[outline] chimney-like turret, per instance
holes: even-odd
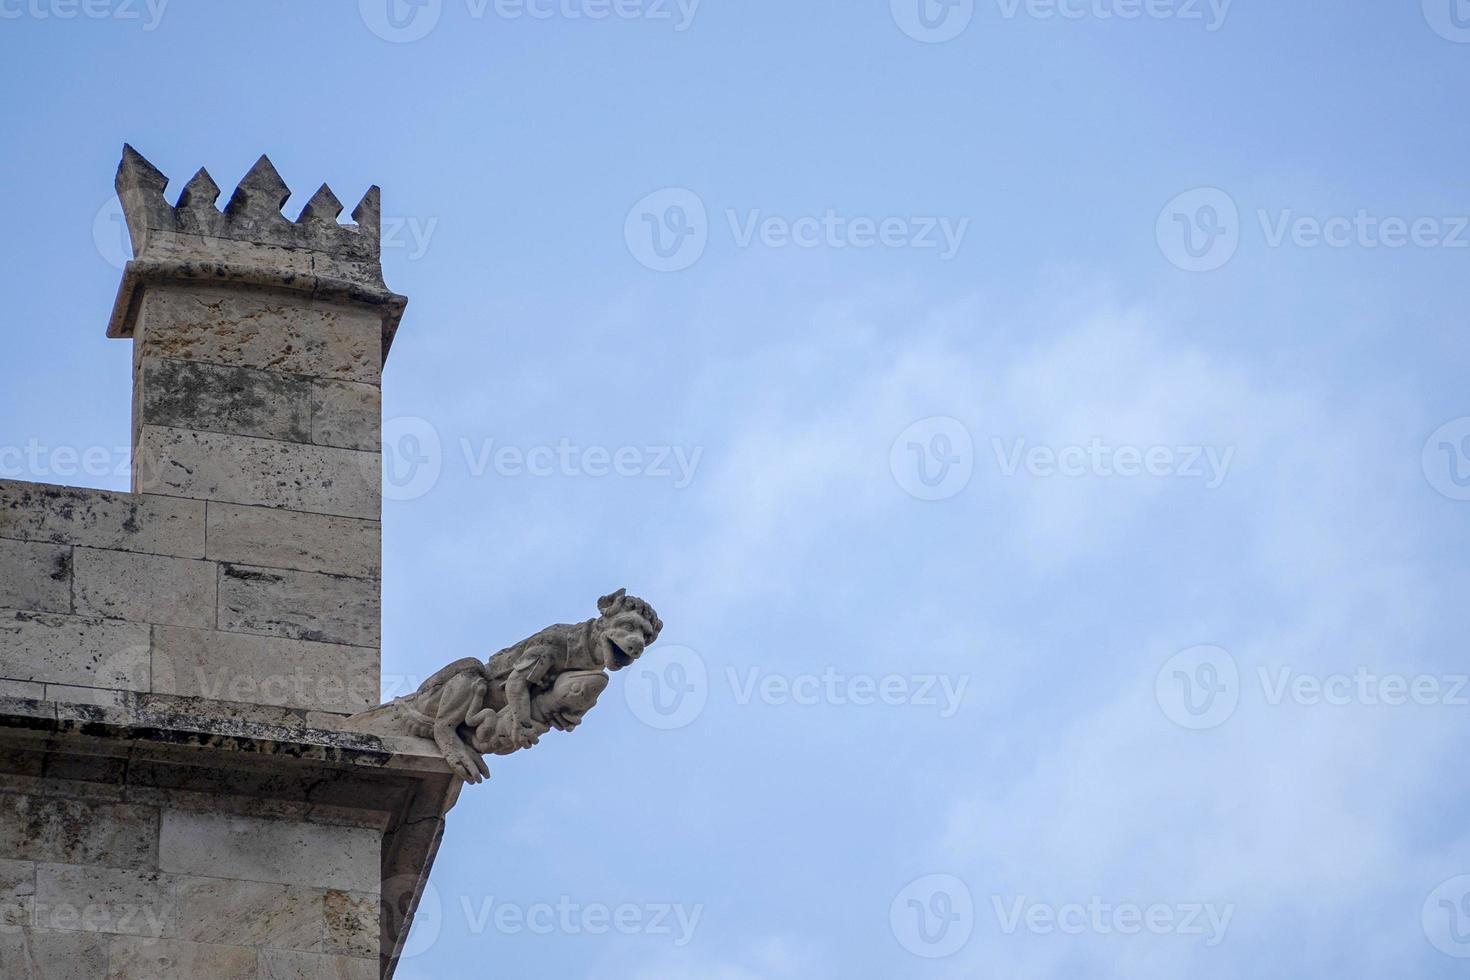
[[[206,558],[219,563],[217,615],[208,633],[180,631],[163,636],[161,683],[195,696],[211,682],[232,699],[341,710],[376,702],[379,687],[381,370],[406,301],[384,286],[379,256],[380,192],[373,186],[354,210],[355,226],[336,222],[343,206],[323,184],[293,223],[280,210],[291,193],[267,157],[259,158],[220,211],[218,185],[203,168],[188,181],[174,206],[165,199],[166,176],[128,146],[115,179],[136,256],[126,268],[107,334],[134,339],[133,492],[206,502]],[[300,676],[333,690],[271,690],[248,670],[259,663],[273,679],[286,659],[296,659]]]

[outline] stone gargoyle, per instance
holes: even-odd
[[[473,658],[457,661],[429,677],[416,692],[349,718],[342,727],[347,730],[383,735],[408,735],[433,738],[452,770],[469,783],[478,783],[490,775],[484,754],[505,755],[534,746],[548,730],[572,731],[609,684],[609,673],[631,665],[658,636],[663,624],[650,604],[621,590],[598,600],[599,617],[574,625],[553,625],[493,655],[486,663]]]

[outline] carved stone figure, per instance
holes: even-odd
[[[433,738],[452,769],[469,783],[478,783],[490,775],[483,754],[506,755],[535,745],[548,730],[572,731],[610,683],[608,673],[632,664],[659,635],[663,624],[650,604],[621,590],[598,600],[599,617],[576,625],[556,624],[493,655],[487,662],[467,658],[449,665],[426,680],[416,693],[347,719],[345,729],[376,734],[405,734]]]

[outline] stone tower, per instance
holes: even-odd
[[[341,721],[379,701],[381,371],[406,301],[384,286],[379,259],[379,194],[373,187],[342,226],[338,199],[323,185],[293,222],[280,213],[290,191],[263,156],[220,210],[218,185],[201,169],[170,206],[164,175],[127,147],[116,182],[134,247],[106,333],[133,341],[133,487],[129,494],[0,481],[0,977],[53,980],[365,980],[389,975],[461,783],[428,739],[345,732]]]

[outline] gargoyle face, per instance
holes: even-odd
[[[650,626],[635,614],[625,613],[619,615],[603,627],[601,638],[603,650],[603,660],[608,669],[615,671],[630,665],[638,659],[649,642]]]
[[[612,595],[603,597],[598,604],[603,615],[598,624],[598,643],[602,661],[608,670],[615,671],[631,665],[657,637],[663,625],[649,603],[620,591]]]

